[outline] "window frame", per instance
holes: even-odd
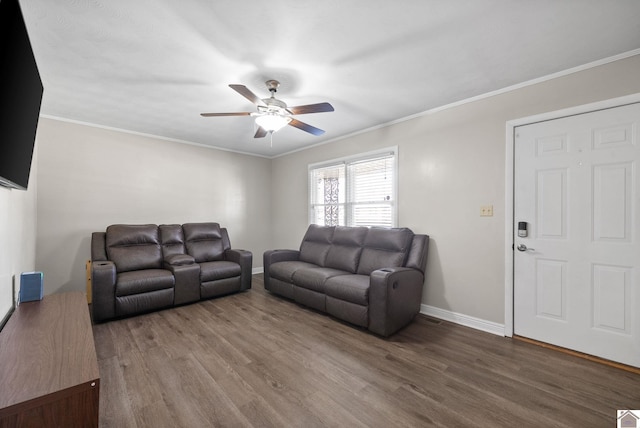
[[[351,185],[351,181],[348,171],[348,165],[354,163],[372,160],[388,155],[393,155],[392,191],[393,193],[391,201],[391,227],[398,227],[398,146],[391,146],[380,149],[348,156],[333,159],[325,161],[308,164],[307,172],[308,182],[308,195],[307,199],[308,219],[308,224],[315,224],[315,214],[314,207],[317,205],[313,199],[314,195],[313,186],[313,172],[318,169],[334,167],[344,166],[344,178],[345,196],[344,208],[344,221],[346,226],[348,221],[352,219],[348,212],[355,203],[348,199],[352,193]]]

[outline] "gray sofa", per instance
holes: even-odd
[[[415,234],[408,228],[391,229],[358,227],[333,227],[310,225],[303,239],[299,250],[269,250],[264,253],[264,283],[267,290],[356,325],[363,327],[381,336],[389,336],[412,321],[420,309],[429,240],[427,235]]]
[[[91,276],[93,321],[98,322],[114,318],[128,316],[241,291],[251,288],[252,253],[248,251],[231,249],[228,232],[217,223],[188,223],[183,225],[111,225],[103,232],[93,232],[91,243]]]

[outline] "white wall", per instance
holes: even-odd
[[[508,120],[640,92],[640,55],[447,109],[275,159],[272,166],[273,212],[273,247],[278,248],[298,248],[307,226],[307,164],[395,145],[399,146],[399,225],[412,228],[414,232],[430,234],[431,238],[423,300],[423,304],[447,311],[499,324],[504,324],[504,227],[506,215],[504,211],[505,177],[505,125]],[[494,217],[479,217],[480,206],[491,204],[494,209]]]
[[[36,148],[32,165],[28,187],[27,191],[17,190],[0,187],[0,322],[3,319],[12,306],[14,299],[18,297],[21,273],[35,271],[36,226],[37,164],[37,148]]]
[[[161,224],[214,221],[228,228],[232,247],[250,250],[254,255],[254,266],[262,266],[262,253],[270,247],[270,192],[271,161],[264,158],[211,149],[62,121],[42,118],[39,131],[38,208],[36,267],[45,273],[45,294],[75,290],[85,290],[85,263],[90,257],[90,237],[92,232],[105,230],[108,225],[118,223],[139,224],[146,223]]]

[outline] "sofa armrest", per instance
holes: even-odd
[[[91,261],[104,261],[108,260],[106,253],[106,232],[93,232],[91,236]]]
[[[115,290],[117,275],[115,263],[111,261],[92,261],[91,266],[92,311],[93,315],[93,321],[98,322],[115,317]]]
[[[424,279],[424,275],[418,270],[404,267],[378,269],[370,274],[369,303],[369,330],[384,337],[389,336],[410,322],[420,310]]]
[[[173,274],[175,282],[174,289],[174,305],[179,305],[194,302],[199,300],[201,296],[200,289],[200,265],[193,261],[189,264],[189,259],[174,257],[173,264],[168,263],[171,256],[164,260],[164,269],[168,270]],[[191,256],[186,256],[193,259]]]
[[[185,254],[174,254],[164,258],[163,263],[164,268],[170,270],[171,267],[195,264],[195,258],[189,255]]]
[[[298,250],[276,249],[274,250],[269,250],[264,252],[263,259],[265,271],[268,265],[275,263],[285,261],[299,261],[300,252]]]
[[[264,252],[263,257],[263,277],[265,289],[270,290],[270,275],[269,270],[271,265],[278,262],[287,261],[299,261],[300,252],[298,250],[278,249],[274,250],[268,250]]]
[[[225,259],[239,264],[241,268],[241,285],[240,290],[242,291],[247,290],[251,288],[252,270],[252,254],[250,251],[237,249],[229,249],[225,251]]]

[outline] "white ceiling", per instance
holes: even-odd
[[[276,156],[448,104],[640,48],[640,1],[636,0],[375,0],[243,0],[20,0],[45,88],[41,114],[269,157]],[[291,106],[329,101],[336,112],[301,115],[296,118],[327,131],[319,138],[289,126],[273,135],[273,148],[268,139],[253,139],[254,125],[251,117],[200,117],[201,112],[255,111],[255,106],[227,86],[231,83],[244,84],[263,99],[269,95],[263,81],[274,78],[282,82],[277,96]]]

